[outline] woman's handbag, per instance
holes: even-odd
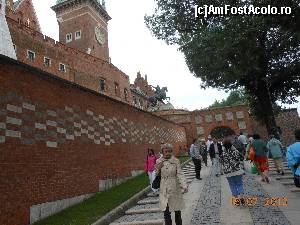
[[[294,177],[294,183],[296,187],[300,188],[300,176],[298,175],[296,175],[296,171],[298,168],[300,164],[300,158],[298,162],[298,164],[297,162],[294,166],[294,172],[295,170]]]
[[[255,151],[253,147],[254,146],[251,146],[249,152],[249,158],[252,162],[254,160],[255,156]]]
[[[153,189],[159,189],[160,187],[161,178],[161,174],[159,173],[158,173],[153,181],[151,186],[152,186]]]

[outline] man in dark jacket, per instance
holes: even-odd
[[[190,148],[190,156],[191,156],[195,166],[196,179],[201,180],[203,179],[200,177],[201,165],[201,158],[203,157],[201,157],[199,149],[197,145],[196,144],[196,138],[195,140],[194,138],[193,143]]]
[[[216,162],[216,158],[219,158],[220,155],[222,155],[222,145],[219,143],[218,143],[216,139],[213,139],[213,143],[211,144],[209,150],[209,154],[213,165]]]
[[[215,138],[210,146],[209,152],[211,160],[212,160],[212,164],[215,165],[216,171],[216,176],[219,176],[221,172],[220,169],[221,169],[220,164],[220,158],[222,155],[222,146]]]
[[[233,138],[232,144],[240,153],[242,158],[244,158],[245,154],[245,147],[240,141],[236,135],[234,135]]]

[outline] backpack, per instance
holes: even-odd
[[[300,188],[300,176],[298,175],[296,175],[296,171],[298,168],[300,164],[300,158],[298,162],[298,164],[297,162],[294,166],[295,173],[294,174],[294,183],[296,187]]]

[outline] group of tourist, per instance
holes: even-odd
[[[270,183],[268,175],[269,166],[268,165],[268,157],[273,159],[278,173],[284,176],[283,161],[283,157],[285,149],[281,143],[274,135],[270,135],[268,142],[264,142],[258,134],[250,135],[246,136],[241,132],[239,136],[233,135],[224,137],[221,141],[209,136],[207,141],[204,139],[194,139],[189,151],[189,153],[195,166],[196,179],[201,180],[200,174],[202,166],[202,162],[208,167],[207,157],[209,154],[212,164],[216,168],[221,168],[215,175],[224,175],[227,179],[228,183],[233,196],[241,200],[241,205],[245,202],[243,198],[244,194],[243,175],[245,175],[244,164],[244,160],[251,160],[257,169],[262,182]],[[182,225],[181,211],[184,207],[183,194],[188,192],[188,187],[178,159],[173,154],[173,146],[170,144],[162,144],[161,148],[160,155],[156,156],[153,150],[149,148],[145,166],[145,170],[148,174],[151,187],[155,179],[159,176],[160,180],[160,185],[159,189],[152,188],[153,193],[159,196],[159,202],[160,208],[164,213],[165,225],[172,225],[171,212],[175,212],[175,219],[176,225]],[[295,136],[296,142],[287,148],[287,159],[288,165],[292,170],[295,176],[295,184],[297,178],[300,186],[300,130],[295,130]]]

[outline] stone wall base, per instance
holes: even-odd
[[[43,204],[34,205],[30,207],[30,224],[32,224],[40,220],[59,212],[65,209],[81,202],[89,198],[95,194],[85,194],[87,195],[76,196],[76,197],[59,200],[51,202],[41,203]]]

